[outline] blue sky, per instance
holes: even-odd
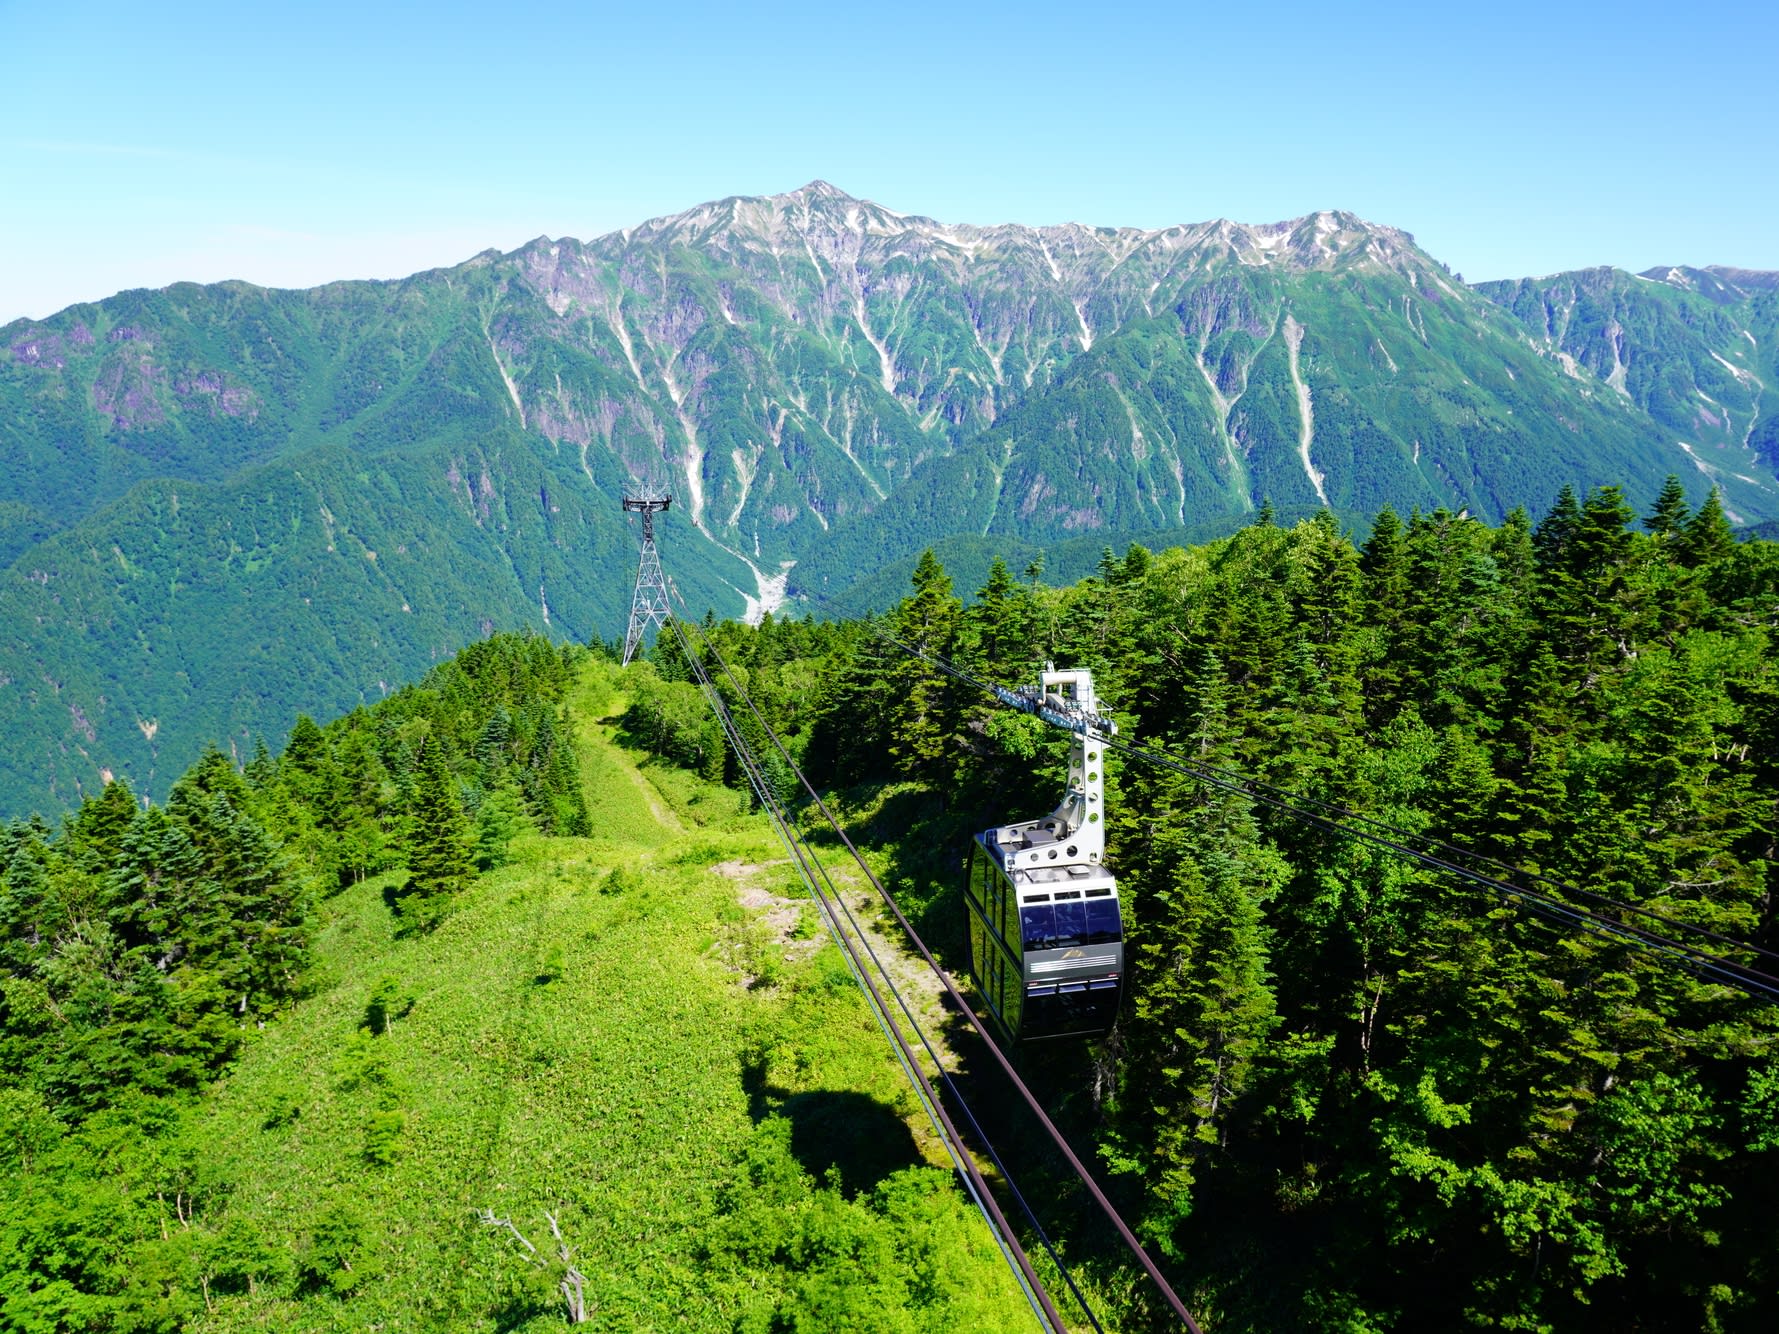
[[[667,12],[562,1],[487,5],[133,3],[0,0],[0,323],[133,287],[238,278],[280,287],[405,274],[546,234],[587,237],[728,194],[786,191],[817,177],[892,208],[958,222],[1083,222],[1151,227],[1221,216],[1260,223],[1334,206],[1410,230],[1429,251],[1474,281],[1599,264],[1719,263],[1779,269],[1779,145],[1770,62],[1779,45],[1779,5],[1496,2],[1442,15],[1437,4],[1047,4],[682,4]]]

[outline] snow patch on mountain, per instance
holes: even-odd
[[[491,335],[488,340],[490,351],[498,371],[518,414],[521,430],[527,426],[526,414],[518,389],[510,372],[501,360],[498,350]]]
[[[1304,472],[1311,482],[1321,504],[1327,507],[1328,499],[1324,487],[1325,475],[1312,464],[1311,447],[1313,439],[1313,408],[1310,389],[1301,373],[1299,353],[1305,329],[1288,313],[1284,322],[1290,375],[1295,386],[1300,415],[1299,442],[1299,456]]]

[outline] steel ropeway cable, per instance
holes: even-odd
[[[948,972],[936,960],[895,899],[878,878],[830,808],[747,695],[738,689],[738,696],[749,707],[762,730],[874,889],[996,1062],[1106,1218],[1144,1270],[1165,1303],[1192,1334],[1202,1334],[1201,1328],[1155,1263],[1016,1070],[988,1028],[955,985]],[[730,681],[734,677],[712,645],[712,650]]]
[[[762,807],[766,809],[852,973],[947,1150],[1038,1317],[1047,1328],[1066,1334],[1067,1326],[1053,1304],[950,1119],[910,1048],[857,950],[839,923],[843,913],[884,981],[984,1144],[1093,1327],[1100,1331],[1100,1323],[980,1127],[875,951],[807,841],[800,839],[741,730],[676,622],[673,631]],[[818,868],[841,912],[824,898],[810,867]],[[742,697],[758,718],[758,712],[743,692]]]

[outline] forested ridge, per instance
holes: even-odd
[[[605,651],[497,635],[381,703],[321,726],[300,717],[278,755],[208,753],[153,807],[114,782],[57,827],[15,821],[0,841],[0,1324],[30,1331],[330,1326],[363,1318],[411,1328],[546,1328],[574,1312],[572,1276],[610,1329],[681,1317],[704,1329],[996,1328],[1011,1318],[985,1235],[901,1128],[913,1106],[881,1086],[887,1066],[836,957],[750,924],[716,865],[758,877],[771,840],[716,783],[745,786],[672,635],[620,674]],[[1022,1060],[1207,1329],[1763,1329],[1779,1310],[1779,1009],[1622,939],[1554,926],[1509,899],[1177,772],[1108,757],[1109,850],[1124,896],[1131,993],[1108,1041],[1027,1051]],[[877,622],[784,619],[687,627],[760,710],[734,710],[785,798],[798,786],[760,730],[763,719],[843,813],[927,938],[964,970],[959,872],[972,830],[1047,809],[1060,783],[1062,737],[939,669],[1020,685],[1045,661],[1089,667],[1127,737],[1625,903],[1775,950],[1779,545],[1734,541],[1714,496],[1693,512],[1676,483],[1640,519],[1613,486],[1492,526],[1450,512],[1381,513],[1359,546],[1327,514],[1285,526],[1267,509],[1233,536],[1195,549],[1106,551],[1095,574],[1065,588],[997,560],[967,606],[929,553],[900,604]],[[1111,1329],[1165,1324],[1045,1157],[1010,1130],[1002,1149]],[[659,761],[646,778],[592,770],[584,719],[608,708]],[[451,1176],[518,1099],[540,1128],[507,1167]],[[544,1252],[533,1264],[476,1215],[493,1205]],[[978,1113],[997,1136],[1010,1115],[977,1078]]]
[[[1635,1328],[1764,1330],[1778,1312],[1779,1008],[1620,939],[1548,923],[1505,897],[1173,771],[1109,755],[1110,856],[1124,892],[1132,991],[1110,1040],[1079,1057],[1031,1054],[1207,1327],[1224,1329]],[[914,592],[877,624],[706,626],[705,634],[817,782],[855,796],[864,837],[894,829],[890,881],[962,970],[960,870],[971,830],[1047,809],[1061,778],[1060,739],[906,648],[1009,686],[1034,680],[1040,662],[1090,667],[1128,737],[1498,860],[1581,904],[1589,892],[1773,950],[1779,682],[1771,641],[1779,608],[1779,546],[1733,542],[1714,495],[1693,513],[1673,483],[1640,521],[1615,486],[1562,495],[1537,524],[1518,511],[1497,528],[1448,512],[1380,515],[1359,547],[1326,515],[1284,529],[1266,513],[1230,539],[1192,550],[1107,552],[1095,577],[1055,590],[998,562],[968,607],[930,552],[914,573]],[[682,764],[734,768],[667,641],[654,654],[661,683],[636,694],[632,729]],[[886,819],[885,790],[905,813]]]

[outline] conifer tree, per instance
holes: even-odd
[[[1002,557],[994,557],[985,585],[977,591],[975,604],[963,611],[957,654],[958,661],[974,673],[1003,684],[1012,684],[1027,674],[1027,666],[1034,657],[1029,593],[1015,582]]]
[[[243,776],[251,789],[258,793],[266,791],[277,779],[277,766],[262,736],[256,736],[254,754],[243,768]]]
[[[1530,588],[1535,564],[1535,549],[1529,515],[1523,507],[1516,506],[1505,518],[1501,527],[1494,532],[1491,542],[1492,551],[1505,588],[1517,598],[1523,598]]]
[[[533,824],[525,807],[523,796],[515,783],[509,778],[487,794],[476,816],[475,831],[475,862],[478,869],[485,871],[504,865],[510,860],[509,847],[515,837],[532,831]]]
[[[475,743],[474,751],[477,762],[482,767],[484,784],[491,784],[497,781],[497,777],[512,760],[512,717],[504,706],[497,706],[490,714]]]
[[[1686,502],[1684,489],[1677,475],[1669,474],[1651,511],[1642,521],[1644,527],[1659,538],[1672,539],[1680,535],[1688,524],[1691,514]]]
[[[1300,761],[1332,760],[1358,728],[1361,692],[1358,674],[1362,599],[1363,595],[1360,562],[1331,513],[1324,509],[1292,534],[1302,572],[1294,590],[1294,617],[1298,639],[1289,706],[1298,716],[1292,727]]]
[[[948,741],[954,730],[954,699],[949,679],[935,664],[914,654],[950,657],[961,611],[949,576],[931,549],[923,551],[912,577],[915,593],[901,603],[892,619],[891,633],[916,652],[904,655],[889,684],[889,751],[900,772],[911,777],[938,777],[946,762]]]
[[[203,796],[221,796],[237,809],[245,808],[249,803],[251,794],[240,774],[228,757],[212,743],[207,746],[200,756],[174,784],[168,799],[169,811],[177,814],[180,803]]]
[[[1132,996],[1122,1032],[1126,1058],[1117,1095],[1117,1146],[1112,1155],[1143,1173],[1146,1230],[1163,1248],[1172,1248],[1172,1228],[1190,1211],[1192,1187],[1201,1157],[1221,1146],[1231,1114],[1276,1019],[1268,972],[1268,933],[1261,910],[1286,875],[1284,864],[1262,843],[1248,798],[1171,773],[1128,771],[1115,827],[1121,882],[1128,905]],[[1193,759],[1217,766],[1230,758],[1229,692],[1221,662],[1208,650],[1200,656],[1192,687],[1196,716],[1185,740]]]
[[[1562,563],[1548,571],[1546,582],[1548,640],[1559,661],[1569,664],[1579,685],[1595,682],[1601,672],[1620,670],[1629,659],[1651,610],[1642,597],[1643,587],[1633,579],[1631,561],[1636,546],[1628,526],[1635,514],[1617,486],[1604,486],[1591,493],[1574,524]],[[1598,716],[1599,710],[1585,691],[1577,697],[1583,716]]]
[[[115,864],[120,854],[122,844],[137,815],[138,807],[134,794],[121,778],[107,784],[100,793],[85,800],[69,823],[66,842],[67,849],[89,872],[102,873]]]
[[[1559,832],[1561,815],[1567,804],[1568,755],[1575,739],[1573,692],[1567,683],[1570,676],[1542,636],[1528,650],[1514,672],[1509,712],[1502,738],[1504,779],[1494,832],[1512,860],[1535,871],[1545,869],[1545,850]]]
[[[885,777],[891,772],[889,749],[895,716],[893,706],[893,676],[898,667],[899,651],[862,627],[850,633],[828,664],[826,684],[817,698],[805,758],[813,776],[844,784]],[[883,631],[894,633],[887,624]]]
[[[441,916],[446,900],[466,886],[471,874],[469,827],[458,800],[443,741],[429,734],[422,740],[415,761],[416,782],[406,835],[407,864],[410,874],[401,894],[403,915],[424,928]]]
[[[10,857],[0,871],[0,946],[8,969],[21,975],[31,974],[49,951],[56,935],[59,914],[50,900],[49,852],[34,831],[23,836],[14,836]]]
[[[1395,667],[1413,686],[1404,692],[1424,720],[1435,727],[1472,716],[1478,708],[1488,708],[1499,685],[1499,674],[1490,670],[1489,658],[1500,649],[1512,610],[1487,530],[1479,523],[1441,508],[1425,518],[1418,517],[1407,542],[1409,574],[1400,614],[1401,620],[1391,653]]]
[[[1535,558],[1540,570],[1546,572],[1565,570],[1570,547],[1580,523],[1581,509],[1573,488],[1565,483],[1550,511],[1534,530],[1532,539]]]
[[[1363,576],[1363,620],[1369,632],[1363,650],[1365,663],[1364,688],[1367,715],[1375,722],[1387,721],[1401,706],[1406,675],[1397,650],[1408,599],[1408,560],[1403,526],[1392,508],[1386,505],[1379,513],[1362,551],[1360,566]]]
[[[337,770],[342,793],[341,812],[342,827],[333,840],[335,869],[341,884],[356,881],[385,866],[385,851],[390,841],[384,825],[388,777],[378,754],[369,721],[354,714],[337,743]]]
[[[1723,512],[1719,490],[1714,486],[1704,503],[1686,524],[1679,545],[1681,560],[1690,567],[1697,568],[1707,566],[1727,555],[1735,546],[1734,532]]]
[[[1375,611],[1384,611],[1396,604],[1407,581],[1404,560],[1404,529],[1392,507],[1386,505],[1376,517],[1370,535],[1362,548],[1361,568],[1368,581],[1367,588],[1368,601]]]
[[[553,824],[559,834],[584,838],[593,832],[580,781],[580,774],[572,741],[572,726],[565,708],[555,727],[555,741],[551,752],[546,782],[554,810]]]
[[[306,955],[301,892],[284,867],[277,845],[245,808],[245,786],[226,759],[217,754],[214,760],[200,760],[206,781],[187,784],[191,771],[176,784],[167,811],[185,833],[203,866],[201,878],[187,889],[180,930],[188,938],[192,956],[214,975],[241,1013],[266,1013],[291,992]]]
[[[328,737],[308,714],[299,714],[282,757],[281,773],[293,797],[307,808],[318,828],[337,833],[346,823],[345,794]]]
[[[198,886],[205,869],[203,859],[183,825],[170,819],[164,809],[152,806],[139,813],[125,837],[118,858],[107,879],[103,898],[109,919],[129,947],[147,950],[156,968],[166,972],[192,956],[187,934],[196,924],[195,902],[202,896]]]

